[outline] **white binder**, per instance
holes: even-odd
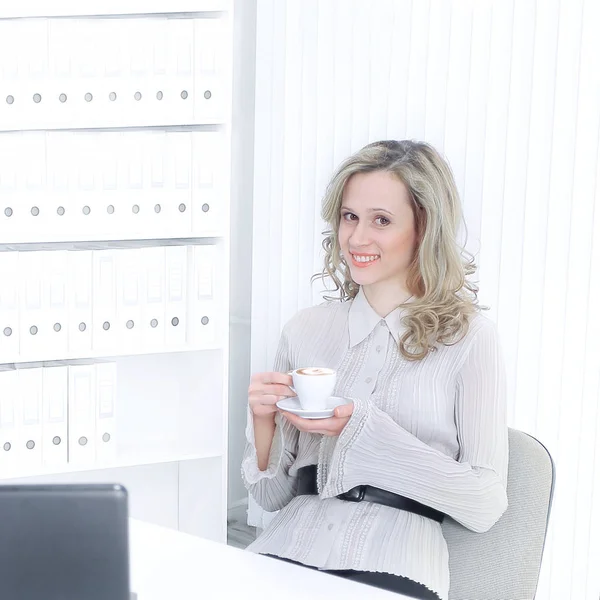
[[[194,19],[168,19],[167,24],[167,45],[168,51],[167,58],[168,95],[165,99],[170,115],[177,114],[180,122],[193,123],[194,92],[193,63],[194,29]]]
[[[52,207],[48,202],[45,194],[46,184],[46,159],[45,132],[22,132],[20,138],[19,149],[15,149],[21,161],[22,176],[21,187],[19,191],[20,203],[23,208],[22,216],[25,229],[22,236],[23,241],[53,239],[54,233],[51,226],[53,220]]]
[[[69,342],[68,342],[70,356],[84,355],[90,352],[92,347],[92,251],[70,251],[68,255],[68,286]]]
[[[91,219],[90,223],[93,229],[89,234],[95,239],[114,239],[118,237],[119,225],[119,219],[123,216],[120,212],[121,201],[117,192],[118,181],[117,168],[117,156],[115,150],[120,140],[120,132],[103,132],[95,135],[94,141],[93,154],[95,166],[95,196],[94,203],[95,209],[91,214]]]
[[[5,134],[0,137],[0,239],[11,242],[19,239],[22,232],[21,221],[21,211],[24,210],[18,200],[17,192],[17,174],[18,156],[16,156],[13,139],[20,134]],[[0,113],[2,113],[2,105],[7,106],[6,103],[0,103]],[[0,35],[3,33],[0,26]],[[3,121],[0,114],[0,123]]]
[[[73,112],[72,103],[75,97],[72,92],[71,57],[73,45],[68,32],[73,26],[72,21],[65,19],[51,19],[47,21],[49,43],[47,52],[49,71],[49,76],[45,83],[46,94],[52,101],[51,107],[46,106],[46,127],[63,127],[72,125]]]
[[[127,58],[126,54],[129,38],[126,33],[129,22],[117,20],[100,18],[85,19],[93,27],[92,34],[94,40],[110,40],[110,43],[103,44],[100,52],[96,51],[95,55],[98,60],[97,76],[94,81],[94,86],[97,92],[94,101],[98,100],[97,111],[98,126],[109,127],[120,126],[127,122],[131,122],[127,110],[128,104],[124,94],[126,85],[128,81],[128,74],[125,70],[127,66]]]
[[[175,113],[169,112],[168,95],[169,91],[171,95],[175,96],[176,92],[170,91],[175,89],[170,85],[170,81],[167,74],[168,55],[172,48],[168,43],[167,37],[168,33],[168,21],[163,19],[150,19],[145,22],[149,28],[150,39],[152,44],[151,55],[152,60],[150,77],[154,84],[154,116],[156,122],[167,123],[172,120]]]
[[[143,348],[150,350],[163,350],[165,345],[165,247],[148,247],[140,249],[141,263],[141,268],[143,272],[142,295],[142,332]]]
[[[95,430],[96,400],[95,364],[87,365],[72,365],[68,367],[69,372],[68,393],[68,459],[70,464],[85,466],[92,466],[95,462],[96,455],[95,450],[96,435]]]
[[[47,185],[46,191],[47,203],[53,213],[53,231],[56,239],[62,240],[71,238],[78,229],[75,225],[76,209],[75,190],[77,182],[76,175],[71,168],[74,153],[73,134],[65,132],[47,132],[46,137]],[[60,101],[55,103],[61,105]],[[65,93],[62,89],[60,93]]]
[[[48,43],[47,24],[44,19],[24,19],[21,25],[20,38],[17,52],[19,63],[19,79],[22,83],[21,98],[29,100],[23,103],[24,105],[18,112],[30,129],[42,129],[45,124],[45,112],[42,97],[38,103],[34,99],[34,94],[43,92],[42,82],[47,80],[47,67],[46,56]],[[28,42],[23,43],[24,39]]]
[[[20,283],[19,294],[20,316],[20,355],[23,360],[29,361],[48,357],[50,346],[49,332],[45,328],[46,316],[43,303],[43,268],[42,253],[34,251],[19,252],[19,271]]]
[[[102,142],[102,146],[106,158],[102,171],[101,211],[102,215],[100,225],[105,231],[110,233],[110,239],[128,238],[131,234],[131,210],[129,204],[127,158],[128,151],[127,134],[120,132],[105,132],[99,138]]]
[[[127,144],[127,160],[126,164],[128,171],[128,185],[126,195],[125,212],[127,217],[125,223],[129,222],[128,229],[129,236],[136,238],[144,237],[146,232],[144,226],[144,222],[147,217],[146,197],[147,191],[147,181],[145,163],[144,132],[135,132],[124,138]]]
[[[118,340],[116,318],[116,259],[114,250],[98,250],[93,252],[93,303],[92,320],[93,326],[92,343],[94,351],[110,351],[114,349]]]
[[[70,60],[70,71],[67,79],[70,90],[70,100],[66,103],[71,105],[72,112],[68,122],[70,127],[80,127],[93,126],[97,121],[97,115],[100,111],[97,108],[99,98],[97,89],[90,75],[91,60],[87,57],[85,51],[74,52],[73,48],[80,48],[87,46],[86,31],[88,19],[70,20],[65,32],[69,45],[68,53]]]
[[[64,358],[67,354],[68,350],[69,332],[67,293],[68,277],[68,251],[45,251],[42,256],[43,268],[43,294],[44,320],[41,334],[48,337],[48,346],[52,349],[53,357]]]
[[[0,252],[0,363],[18,361],[20,348],[19,343],[20,336],[19,317],[19,254],[15,252]]]
[[[153,236],[162,237],[165,231],[164,226],[168,216],[168,205],[166,191],[166,152],[167,134],[163,131],[147,131],[145,138],[145,161],[148,177],[148,189],[144,192],[143,223],[144,230]]]
[[[20,439],[17,457],[19,469],[29,470],[41,467],[42,463],[42,368],[25,368],[17,370],[19,377],[19,400],[17,406],[17,422],[20,429]]]
[[[216,319],[218,299],[216,297],[218,266],[217,262],[218,258],[217,247],[213,245],[193,245],[192,250],[192,257],[191,261],[192,275],[190,279],[191,285],[188,307],[188,312],[190,316],[188,343],[201,347],[211,347],[216,342],[217,332],[217,324]]]
[[[116,418],[117,380],[117,362],[101,362],[96,364],[96,390],[97,398],[96,421],[96,452],[97,462],[104,465],[114,463],[117,457]]]
[[[167,142],[167,187],[165,201],[165,211],[163,223],[166,237],[188,237],[191,232],[191,201],[192,195],[191,158],[191,138],[189,132],[170,132],[166,134]]]
[[[75,213],[75,222],[78,233],[93,237],[97,235],[96,223],[102,210],[102,197],[100,189],[101,181],[101,175],[96,157],[96,146],[100,134],[96,132],[79,132],[73,133],[76,151],[72,165],[72,176],[77,182],[76,201],[74,209]]]
[[[187,264],[188,246],[167,246],[165,250],[166,278],[165,283],[166,299],[165,344],[168,348],[182,348],[186,342],[187,316]]]
[[[18,465],[18,454],[20,442],[20,428],[18,427],[16,410],[19,402],[18,379],[18,372],[15,370],[0,370],[0,477],[13,473],[16,469]]]
[[[217,19],[195,19],[194,23],[195,33],[194,80],[195,84],[194,105],[194,114],[195,122],[210,123],[217,123],[223,120],[228,110],[225,98],[223,81],[224,81],[223,73],[226,56],[225,49],[225,36],[222,21]]]
[[[116,262],[117,271],[116,275],[117,315],[115,326],[117,329],[118,339],[117,343],[120,350],[136,353],[141,349],[143,324],[141,319],[142,315],[141,293],[142,289],[142,272],[141,255],[139,249],[120,249],[114,251]]]
[[[192,229],[192,235],[197,236],[218,236],[223,235],[222,227],[223,219],[222,187],[224,179],[224,140],[221,132],[192,132],[193,161]]]
[[[57,367],[43,367],[42,372],[42,461],[45,467],[61,467],[67,464],[68,458],[68,366],[59,366]]]
[[[132,109],[130,119],[134,123],[138,124],[147,123],[154,115],[155,98],[153,97],[156,92],[155,83],[150,76],[152,68],[152,60],[151,31],[149,25],[153,21],[147,19],[143,20],[131,20],[127,37],[129,41],[129,73],[128,81],[132,91],[132,96],[130,100]]]

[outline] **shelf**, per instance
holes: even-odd
[[[138,131],[149,131],[200,132],[223,131],[227,124],[226,120],[220,117],[210,118],[192,118],[183,123],[179,117],[167,118],[151,118],[140,116],[135,120],[131,119],[126,126],[122,120],[106,121],[102,124],[92,125],[86,124],[66,126],[59,124],[46,123],[42,125],[38,123],[30,125],[21,123],[19,127],[10,125],[0,127],[0,134],[12,134],[18,132],[34,133],[39,132],[66,133],[104,133],[113,132],[132,133]]]
[[[208,459],[222,457],[221,453],[194,453],[181,455],[175,454],[158,455],[154,457],[149,456],[142,459],[118,460],[113,463],[86,465],[72,465],[68,464],[60,467],[39,467],[26,469],[19,472],[10,472],[4,473],[0,472],[0,482],[7,482],[11,480],[18,479],[40,477],[80,472],[85,472],[124,468],[130,468],[138,466]]]
[[[52,236],[50,230],[33,241],[15,233],[11,238],[10,234],[5,235],[0,243],[0,251],[55,250],[65,249],[72,250],[119,248],[140,248],[152,246],[193,245],[201,241],[207,241],[211,240],[218,241],[224,238],[224,231],[208,230],[200,234],[187,236],[174,236],[170,237],[158,236],[150,239],[147,235],[131,233],[127,234],[119,233],[124,237],[109,237],[105,234],[87,235],[84,239],[75,233],[71,236],[64,232],[58,236]]]
[[[188,353],[206,351],[218,350],[223,348],[223,344],[214,343],[212,344],[167,348],[147,349],[114,351],[92,351],[88,353],[67,353],[63,355],[50,356],[46,355],[42,356],[33,356],[35,355],[20,357],[16,361],[0,362],[0,366],[5,365],[32,365],[39,362],[41,366],[47,363],[52,363],[66,361],[83,361],[100,358],[110,360],[110,359],[134,356],[139,356],[165,354]]]
[[[130,516],[222,540],[226,532],[229,351],[229,295],[233,10],[232,0],[137,0],[121,1],[23,0],[18,4],[0,3],[0,70],[5,74],[0,105],[0,175],[3,203],[0,209],[1,312],[6,322],[0,328],[0,372],[6,370],[0,412],[14,416],[0,425],[0,432],[19,442],[9,462],[0,446],[0,484],[68,483],[118,481],[128,489]],[[87,437],[98,434],[98,418],[110,419],[103,434],[111,432],[112,454],[76,452],[85,415]],[[60,424],[61,458],[54,458],[48,443],[57,442],[49,424]],[[35,437],[36,456],[25,451],[22,443]],[[24,426],[32,424],[31,437],[24,437]],[[6,422],[17,432],[3,429]],[[37,409],[38,421],[29,417]]]
[[[137,237],[111,238],[97,236],[97,239],[92,237],[84,239],[80,237],[76,239],[67,241],[63,239],[54,241],[42,241],[42,240],[15,242],[0,241],[0,251],[25,251],[58,250],[76,251],[85,250],[89,251],[107,249],[136,249],[150,247],[164,247],[215,244],[221,242],[224,236],[214,235],[181,237],[177,236],[169,237],[160,236],[154,237],[143,236]]]
[[[83,3],[79,0],[55,0],[51,3],[38,0],[21,0],[21,2],[0,8],[0,19],[10,18],[94,16],[127,16],[141,14],[147,15],[156,14],[191,13],[226,11],[230,8],[230,0],[171,0],[168,4],[162,0],[130,0],[126,3],[115,0],[105,0],[101,2],[87,2]]]

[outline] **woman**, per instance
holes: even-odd
[[[281,512],[249,549],[424,599],[447,599],[449,586],[448,552],[440,524],[445,514],[477,533],[488,531],[507,509],[506,485],[508,457],[504,372],[496,329],[477,304],[477,288],[466,279],[474,272],[473,261],[465,260],[455,238],[463,214],[450,167],[429,144],[407,141],[383,141],[369,144],[342,164],[328,187],[321,214],[331,228],[323,244],[326,251],[324,275],[331,277],[343,301],[332,301],[300,311],[284,326],[272,373],[254,374],[249,386],[248,442],[241,472],[250,493],[265,510]],[[336,409],[334,418],[313,421],[278,411],[276,401],[293,394],[288,370],[310,365],[337,369],[336,395],[353,401]]]

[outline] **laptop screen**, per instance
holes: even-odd
[[[85,484],[81,485],[0,485],[0,579],[3,597],[20,600],[129,600],[128,497],[124,486],[108,484]]]

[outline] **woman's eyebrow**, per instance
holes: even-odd
[[[393,216],[393,213],[386,209],[382,208],[371,208],[366,211],[372,213],[375,212],[384,212],[392,216]],[[351,211],[349,212],[354,212],[353,210],[345,206],[342,206],[341,209]]]

